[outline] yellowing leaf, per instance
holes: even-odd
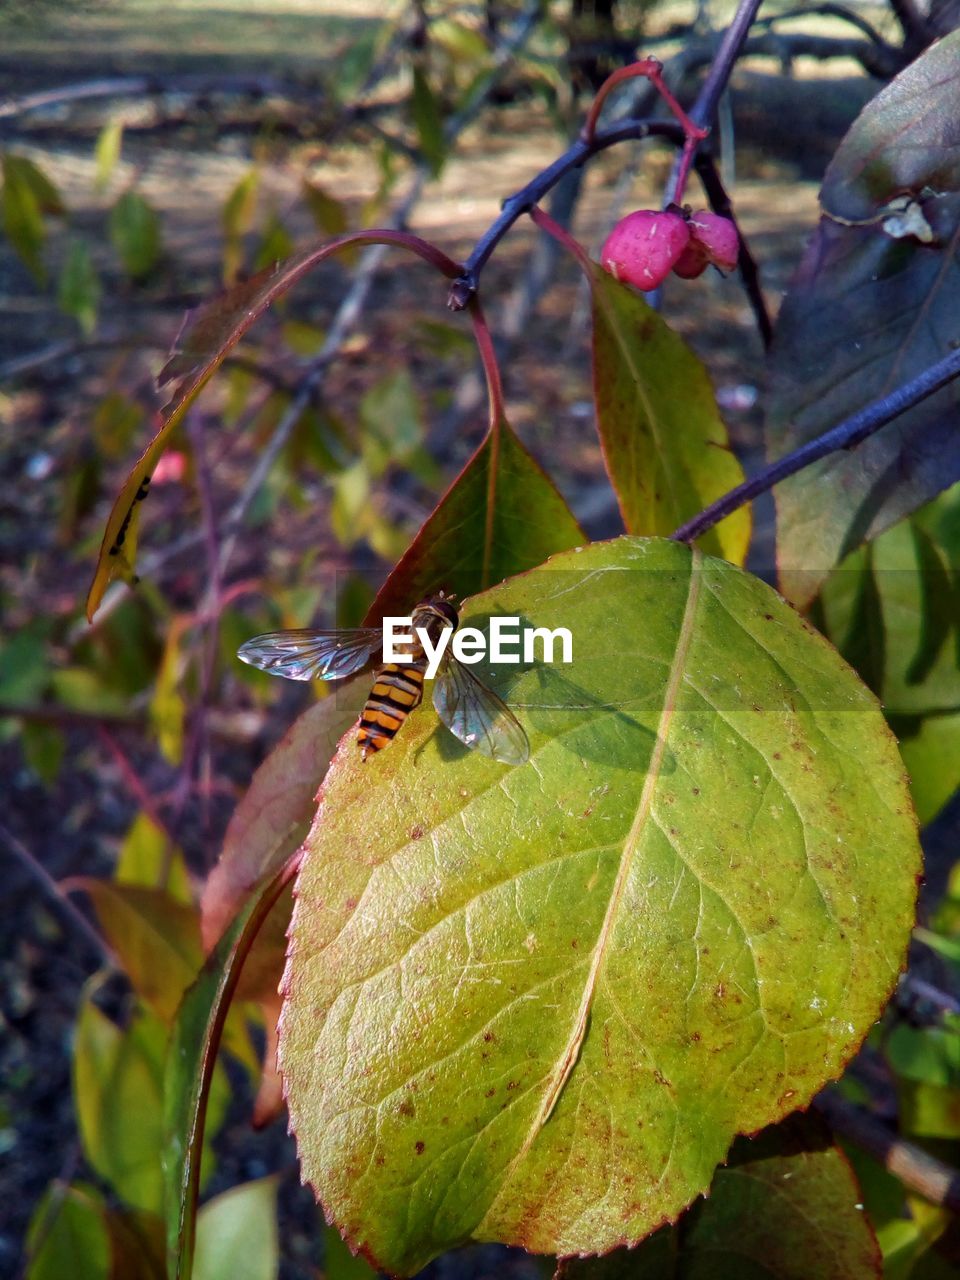
[[[620,283],[596,264],[591,262],[589,279],[593,297],[594,335],[594,386],[598,424],[607,468],[629,533],[667,535],[744,479],[742,470],[731,448],[706,369],[678,334],[629,287]],[[751,531],[750,508],[742,507],[701,538],[702,548],[740,565],[745,559]]]
[[[344,747],[333,761],[297,883],[280,1034],[280,1062],[304,1175],[345,1237],[392,1273],[411,1275],[441,1251],[469,1239],[499,1241],[564,1256],[636,1243],[706,1190],[737,1133],[755,1131],[804,1105],[845,1066],[876,1019],[903,964],[913,918],[920,851],[902,764],[877,702],[828,643],[763,583],[733,566],[667,540],[625,538],[567,553],[468,602],[464,623],[479,626],[492,615],[519,616],[527,626],[572,629],[573,663],[473,668],[511,703],[531,738],[531,762],[512,769],[460,747],[426,703],[411,715],[393,743],[364,766]]]

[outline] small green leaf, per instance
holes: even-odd
[[[179,848],[172,848],[169,835],[158,826],[146,812],[141,811],[134,819],[122,842],[113,878],[117,884],[164,890],[176,901],[189,906],[193,900],[188,874],[182,852]]]
[[[251,230],[256,211],[260,177],[258,168],[251,168],[235,185],[227,198],[222,211],[222,221],[225,239],[223,277],[226,284],[232,284],[239,274],[243,261],[243,237]]]
[[[110,213],[110,233],[111,241],[127,274],[135,281],[142,281],[152,272],[159,259],[162,247],[159,217],[151,205],[138,192],[128,191],[119,198]]]
[[[180,688],[185,662],[182,645],[183,637],[190,624],[189,618],[175,618],[169,626],[162,660],[158,669],[154,691],[149,706],[149,714],[161,753],[170,764],[178,765],[182,757],[186,711],[186,704]]]
[[[68,1275],[73,1280],[113,1280],[111,1243],[105,1206],[95,1190],[80,1184],[65,1186],[54,1182],[33,1212],[27,1235],[25,1280],[61,1280]]]
[[[100,279],[94,267],[86,240],[72,239],[61,272],[58,284],[58,302],[62,311],[76,320],[83,334],[88,337],[95,330],[101,291]]]
[[[55,781],[58,775],[66,747],[65,737],[61,730],[52,725],[27,721],[22,727],[21,738],[26,762],[42,781],[48,785]]]
[[[295,246],[289,231],[278,214],[274,213],[268,219],[253,261],[253,269],[258,272],[275,268],[293,253]]]
[[[338,235],[346,231],[348,224],[346,209],[343,203],[330,195],[327,190],[304,177],[301,189],[304,200],[318,229],[329,235]]]
[[[74,1102],[84,1153],[93,1168],[128,1205],[159,1213],[162,1207],[162,1180],[161,1167],[163,1095],[162,1080],[167,1031],[162,1021],[141,1012],[123,1032],[93,1004],[89,989],[80,1007],[74,1046]]]
[[[198,1215],[194,1280],[275,1280],[279,1264],[279,1250],[276,1205],[276,1178],[269,1177],[241,1184],[219,1195],[203,1206]]]
[[[883,1008],[903,964],[912,924],[920,853],[903,767],[877,702],[828,643],[761,581],[728,564],[668,540],[624,538],[561,555],[467,602],[463,623],[480,626],[492,616],[521,617],[524,626],[572,630],[573,664],[475,668],[514,708],[530,738],[530,763],[511,769],[459,746],[425,700],[387,749],[365,764],[342,750],[331,766],[296,886],[278,1055],[304,1176],[343,1235],[388,1271],[409,1276],[441,1251],[470,1239],[500,1241],[538,1252],[572,1255],[636,1243],[706,1190],[733,1140],[801,1108],[842,1071]]]
[[[5,153],[2,160],[3,179],[2,200],[3,228],[11,246],[39,285],[44,283],[46,274],[41,255],[46,235],[39,198],[23,171],[24,159]]]
[[[419,67],[414,67],[411,105],[412,118],[417,131],[420,151],[434,177],[438,176],[443,167],[447,149],[444,135],[441,109],[425,75]]]
[[[30,705],[38,701],[48,684],[50,677],[50,661],[47,647],[50,625],[46,620],[36,620],[0,639],[0,701],[12,705]]]
[[[96,167],[95,185],[98,192],[104,192],[109,185],[120,159],[124,127],[123,119],[116,118],[106,122],[98,136],[94,152]]]

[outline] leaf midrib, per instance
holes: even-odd
[[[620,862],[607,909],[595,944],[590,967],[580,1004],[566,1045],[547,1081],[542,1102],[520,1147],[505,1172],[501,1187],[485,1216],[491,1212],[552,1114],[576,1065],[585,1036],[590,1011],[620,903],[642,835],[650,816],[692,638],[700,586],[701,552],[692,547],[689,587],[667,683],[653,751],[633,821],[624,842]]]

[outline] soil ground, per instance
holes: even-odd
[[[85,449],[91,415],[107,390],[120,385],[149,404],[148,384],[176,333],[183,310],[220,286],[223,201],[259,156],[258,224],[277,211],[298,244],[316,234],[298,194],[308,156],[310,176],[343,202],[354,226],[380,180],[370,148],[347,144],[326,157],[312,140],[265,143],[263,133],[196,113],[172,123],[141,101],[117,100],[1,121],[0,144],[34,159],[58,186],[69,210],[69,230],[93,237],[105,288],[99,331],[107,347],[83,348],[73,323],[57,311],[52,285],[39,289],[5,244],[0,245],[0,365],[8,377],[0,393],[0,540],[0,584],[9,632],[40,616],[78,624],[93,551],[110,499],[136,448],[127,449],[102,476],[102,489],[67,547],[57,533],[67,478]],[[270,74],[319,83],[340,56],[379,22],[385,6],[371,1],[168,0],[164,5],[134,1],[3,32],[0,84],[4,98],[107,75]],[[13,1266],[28,1216],[49,1180],[83,1171],[70,1096],[70,1040],[78,993],[97,961],[21,864],[5,861],[0,936],[0,1206],[0,1273]],[[506,380],[510,416],[523,439],[549,470],[594,537],[619,530],[592,424],[585,310],[573,269],[562,262],[509,358]],[[138,804],[102,735],[81,717],[67,725],[67,754],[56,782],[46,787],[26,765],[11,721],[0,747],[4,823],[52,877],[109,873]],[[495,215],[501,198],[522,185],[563,147],[545,111],[527,102],[489,112],[461,138],[454,158],[414,210],[410,227],[461,258]],[[364,321],[328,384],[328,395],[346,415],[380,372],[410,361],[430,417],[446,413],[471,365],[457,347],[448,358],[411,350],[411,335],[429,321],[447,322],[443,288],[431,285],[423,269],[401,265],[380,277]],[[665,314],[707,360],[737,446],[749,468],[758,456],[763,359],[749,308],[737,281],[713,275],[667,289]],[[733,191],[738,217],[760,263],[767,300],[774,312],[816,216],[816,185],[795,135],[790,154],[740,145]],[[222,1186],[281,1167],[284,1171],[284,1275],[311,1275],[316,1255],[316,1222],[309,1198],[297,1188],[291,1146],[280,1125],[251,1138],[241,1103],[221,1145]],[[220,786],[210,805],[190,807],[182,836],[196,874],[208,869],[235,794],[297,704],[289,697],[220,744],[215,767]],[[615,196],[626,209],[656,202],[666,171],[666,155],[623,148],[589,167],[574,230],[595,247],[612,221]],[[119,193],[134,183],[161,215],[167,269],[141,288],[125,283],[105,239],[105,216]],[[274,522],[247,537],[231,574],[259,574],[277,550],[280,576],[311,545],[343,569],[356,562],[336,544],[316,541],[330,496],[320,487],[313,495],[321,512],[282,508]],[[526,267],[536,234],[521,224],[502,245],[485,276],[483,290],[494,319]],[[343,267],[330,267],[296,293],[291,314],[323,327],[349,279]],[[484,413],[479,409],[436,439],[440,482],[450,478],[480,437]],[[173,783],[171,771],[136,731],[122,730],[121,746],[149,792],[163,795]],[[105,190],[97,188],[93,143],[106,118],[119,115],[128,123],[121,160]],[[248,441],[215,472],[215,503],[225,511],[242,484],[256,450]],[[173,496],[145,529],[146,546],[161,546],[190,509]],[[437,1266],[442,1275],[485,1274],[501,1266],[500,1256],[478,1251]],[[171,563],[165,585],[174,598],[195,599],[199,584],[189,562]],[[395,515],[410,533],[429,506],[429,491],[396,499]],[[838,131],[863,102],[862,82],[841,98]],[[54,267],[68,240],[63,228],[51,222],[50,256]],[[616,186],[626,164],[638,170],[629,193]],[[361,566],[381,574],[387,566],[363,553]],[[656,20],[658,26],[685,12],[677,5]],[[761,91],[744,81],[744,99]]]

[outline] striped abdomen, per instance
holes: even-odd
[[[393,739],[407,717],[421,702],[426,660],[420,659],[413,663],[401,665],[394,663],[385,664],[376,671],[375,681],[361,715],[357,738],[363,760],[370,753],[378,751]]]

